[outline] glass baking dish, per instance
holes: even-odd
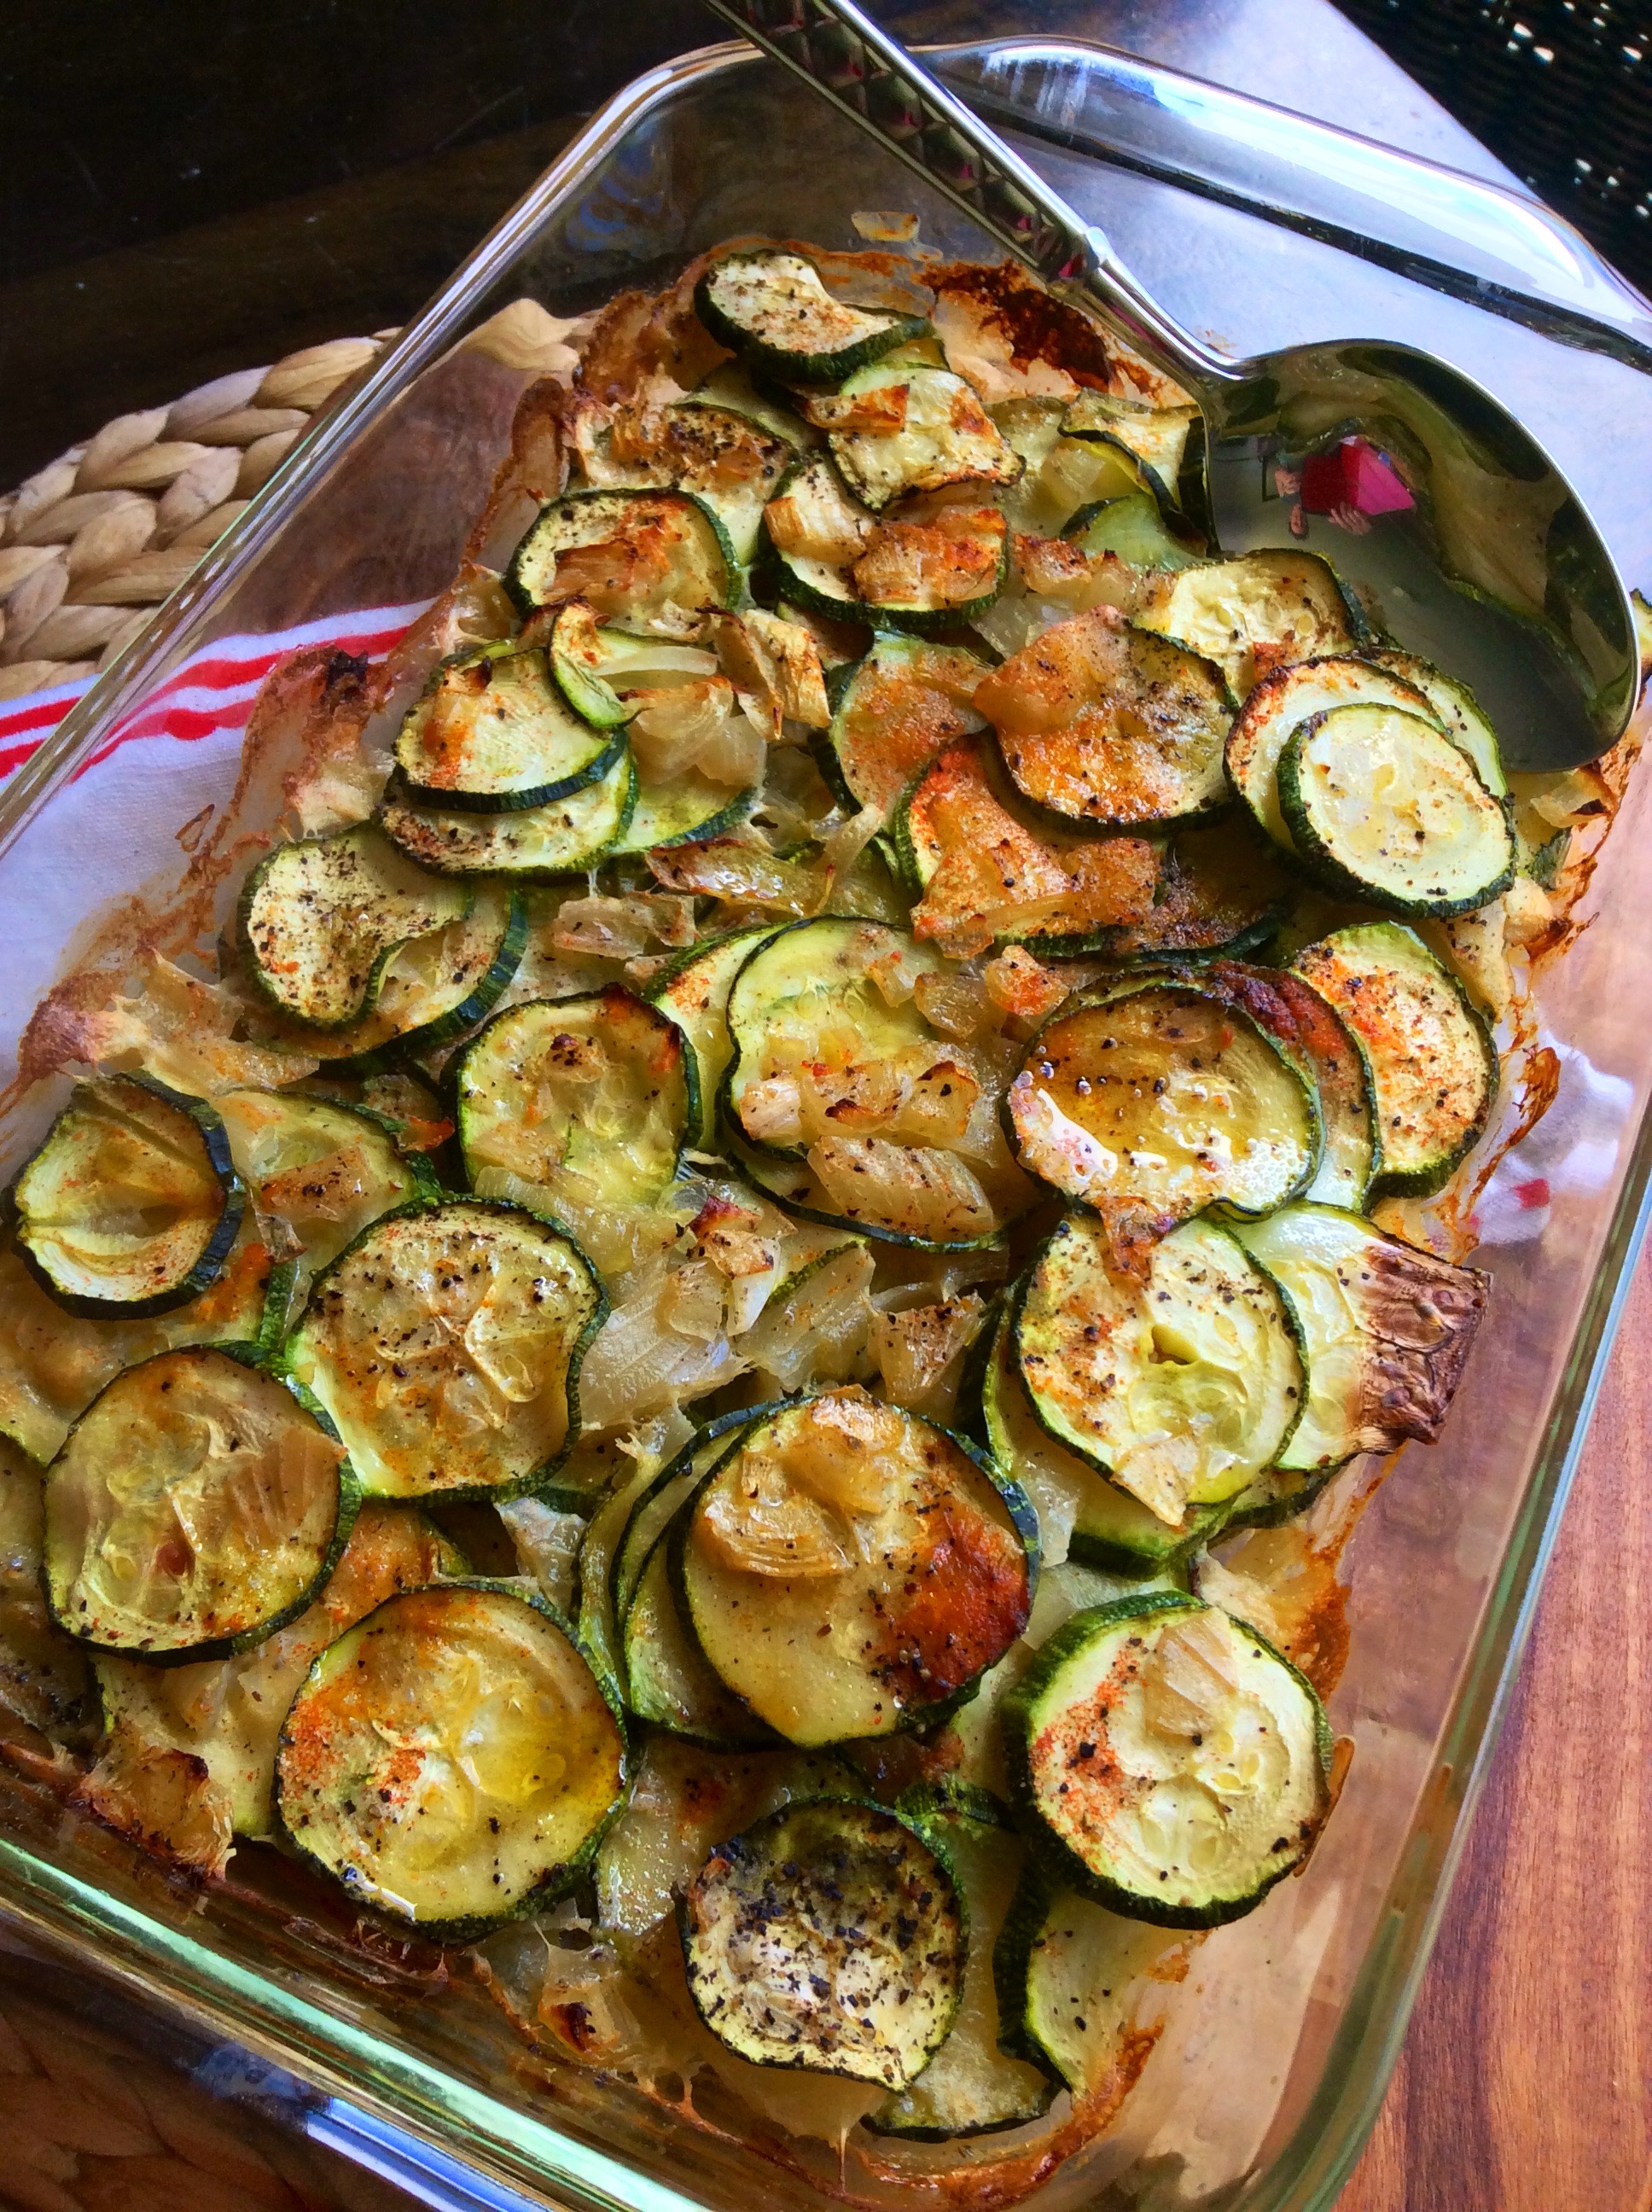
[[[1045,2185],[1039,2206],[1323,2208],[1345,2180],[1381,2100],[1519,1650],[1644,1221],[1652,1148],[1652,1030],[1638,989],[1635,926],[1652,899],[1646,792],[1633,786],[1588,895],[1597,921],[1543,981],[1537,1011],[1563,1071],[1558,1103],[1485,1203],[1492,1308],[1442,1444],[1407,1454],[1371,1500],[1346,1559],[1353,1653],[1331,1712],[1357,1748],[1345,1801],[1306,1875],[1197,1951],[1163,2038],[1113,2132]],[[791,79],[733,46],[687,57],[638,81],[599,115],[354,392],[344,395],[191,584],[4,792],[0,850],[181,660],[221,638],[431,597],[452,574],[527,378],[464,337],[517,296],[574,314],[629,284],[656,285],[719,239],[755,230],[854,246],[856,211],[916,208],[926,243],[961,256],[989,252],[967,224]],[[366,1957],[251,1881],[190,1893],[0,1766],[0,1907],[27,1929],[334,2097],[337,2138],[399,2160],[429,2203],[498,2202],[501,2183],[538,2202],[659,2212],[689,2204],[818,2204],[808,2181],[596,2075],[526,2054],[460,1965],[391,1939]],[[1652,574],[1652,423],[1636,373],[1190,190],[1029,140],[1024,146],[1187,325],[1246,352],[1312,337],[1365,334],[1424,343],[1482,380],[1522,415],[1591,504],[1631,578]],[[942,57],[960,73],[1024,89],[1061,72],[1078,101],[1108,76],[1107,57],[1072,42],[1005,41]],[[142,855],[115,856],[85,891],[87,914],[148,872]],[[1159,70],[1184,172],[1199,103]],[[19,1115],[0,1146],[12,1161],[36,1117]],[[1394,156],[1396,200],[1415,166]]]

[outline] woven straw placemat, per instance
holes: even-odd
[[[307,348],[273,364],[222,375],[164,406],[120,415],[0,499],[0,702],[92,674],[112,660],[270,477],[313,416],[348,380],[364,371],[398,333],[392,330]],[[463,341],[515,368],[542,374],[572,367],[568,325],[525,298],[502,309]]]

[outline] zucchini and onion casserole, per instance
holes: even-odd
[[[383,668],[318,658],[272,680],[309,718],[282,833],[238,867],[214,963],[166,963],[76,1030],[77,1079],[9,1191],[0,1286],[6,1593],[0,1680],[89,1811],[207,1880],[273,1848],[366,1925],[458,1948],[534,2043],[694,2112],[695,2083],[715,2079],[762,2148],[828,2139],[839,2194],[908,2181],[1010,2203],[1109,2124],[1153,2045],[1150,1999],[1313,1852],[1347,1765],[1323,1708],[1339,1663],[1334,1572],[1314,1543],[1339,1470],[1439,1433],[1486,1299],[1435,1216],[1497,1102],[1513,958],[1561,924],[1574,826],[1601,808],[1588,776],[1509,779],[1473,694],[1386,637],[1382,616],[1307,547],[1219,557],[1198,533],[1199,416],[1148,367],[1012,270],[755,243],[704,258],[659,298],[628,293],[580,330],[578,372],[531,386],[462,577]]]

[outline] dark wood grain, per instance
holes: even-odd
[[[1652,1255],[1637,1275],[1548,1577],[1516,1695],[1395,2076],[1376,2129],[1337,2212],[1648,2212],[1652,2206]]]

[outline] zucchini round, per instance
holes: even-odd
[[[332,1071],[363,1074],[414,1065],[473,1028],[492,1009],[514,977],[527,945],[529,925],[525,902],[515,887],[505,882],[476,884],[464,918],[399,947],[384,973],[373,1009],[363,1018],[341,1030],[294,1031],[295,1043]]]
[[[550,669],[564,702],[573,713],[598,731],[621,727],[639,711],[636,703],[622,700],[607,677],[611,658],[593,610],[583,601],[571,599],[559,609],[553,622],[548,649]]]
[[[695,943],[669,959],[647,984],[644,995],[684,1033],[695,1064],[700,1120],[694,1141],[700,1149],[714,1150],[718,1096],[733,1047],[726,1020],[727,996],[738,971],[757,945],[774,933],[774,925],[758,924]]]
[[[1228,1230],[1208,1219],[1186,1222],[1151,1245],[1141,1283],[1113,1272],[1108,1234],[1095,1218],[1072,1214],[1059,1224],[1034,1259],[1014,1305],[1012,1322],[1016,1363],[1035,1418],[1061,1446],[1089,1462],[1180,1534],[1188,1507],[1227,1503],[1280,1457],[1301,1413],[1305,1384],[1291,1314],[1274,1285]]]
[[[992,739],[978,735],[949,745],[922,770],[897,806],[890,830],[902,873],[922,896],[912,916],[914,934],[962,958],[990,946],[1022,944],[1050,957],[1108,949],[1122,929],[1151,922],[1162,875],[1162,854],[1140,836],[1102,837],[1023,820],[1024,801],[1012,790]]]
[[[64,1310],[80,1316],[140,1318],[169,1311],[197,1297],[218,1279],[236,1241],[246,1199],[222,1120],[214,1106],[143,1076],[102,1076],[80,1085],[9,1193],[19,1250],[36,1278]]]
[[[1373,1188],[1381,1193],[1426,1195],[1440,1188],[1478,1140],[1490,1117],[1499,1081],[1499,1062],[1490,1031],[1461,985],[1412,931],[1399,923],[1382,922],[1345,928],[1305,948],[1291,964],[1339,1014],[1364,1056],[1374,1101],[1376,1149]]]
[[[969,1941],[965,1906],[939,1849],[891,1810],[850,1800],[831,1797],[785,1807],[716,1848],[690,1882],[680,1914],[689,1992],[703,2022],[730,2050],[755,2064],[841,2075],[901,2092],[920,2075],[947,2039],[960,2005]]]
[[[762,535],[766,560],[780,599],[807,612],[852,622],[870,618],[850,572],[864,550],[875,526],[874,518],[844,483],[829,453],[803,455],[781,481],[764,511]]]
[[[692,1633],[720,1679],[761,1719],[789,1741],[807,1747],[890,1733],[926,1719],[970,1687],[1018,1637],[1027,1620],[1036,1571],[1036,1521],[1023,1495],[945,1431],[850,1386],[805,1400],[756,1425],[709,1476],[676,1526],[675,1567]]]
[[[1242,701],[1260,678],[1278,665],[1358,650],[1367,637],[1367,626],[1356,604],[1346,595],[1329,563],[1312,553],[1265,548],[1156,578],[1137,618],[1143,626],[1171,636],[1222,666],[1235,695]]]
[[[1432,715],[1428,701],[1406,680],[1365,659],[1334,655],[1284,666],[1260,677],[1248,695],[1229,733],[1225,755],[1228,776],[1254,820],[1281,850],[1294,854],[1297,847],[1280,807],[1278,781],[1278,761],[1295,728],[1311,717],[1339,707],[1357,703],[1391,707],[1424,717]]]
[[[319,1400],[343,1437],[365,1491],[377,1497],[506,1499],[542,1486],[552,1478],[578,1430],[578,1366],[608,1307],[595,1271],[566,1232],[518,1206],[472,1198],[410,1205],[373,1224],[319,1276],[283,1355],[289,1371]]]
[[[738,562],[751,560],[764,504],[795,452],[794,441],[761,425],[747,412],[700,396],[665,405],[616,410],[626,429],[623,454],[615,453],[616,416],[599,406],[569,410],[575,455],[589,485],[604,489],[671,487],[696,495],[720,519]]]
[[[1177,641],[1127,623],[1113,608],[1099,607],[1053,624],[982,680],[975,696],[979,709],[993,723],[1007,772],[1025,797],[1061,819],[1099,829],[1184,820],[1226,805],[1230,796],[1223,756],[1233,707],[1223,673],[1214,662]]]
[[[817,404],[811,412],[828,427],[828,441],[845,483],[874,514],[904,496],[974,483],[992,487],[1012,484],[1023,472],[1023,462],[1004,438],[965,380],[947,369],[920,364],[884,362],[859,370],[846,381],[835,398]]]
[[[517,1198],[531,1185],[535,1209],[556,1215],[562,1208],[648,1206],[659,1200],[674,1177],[682,1146],[700,1127],[696,1066],[684,1035],[665,1015],[617,984],[584,998],[522,1002],[496,1015],[459,1054],[452,1072],[456,1116],[467,1177],[477,1187],[484,1173],[509,1175]]]
[[[1170,1928],[1209,1928],[1247,1915],[1308,1853],[1329,1809],[1330,1730],[1319,1699],[1303,1675],[1245,1625],[1188,1595],[1163,1592],[1117,1601],[1077,1613],[1043,1645],[1005,1705],[1005,1729],[1014,1790],[1053,1875],[1121,1915]]]
[[[982,1418],[988,1445],[999,1467],[1022,1487],[1033,1503],[1048,1549],[1052,1528],[1066,1528],[1069,1559],[1129,1580],[1143,1580],[1174,1569],[1225,1523],[1227,1507],[1188,1505],[1179,1526],[1173,1526],[1055,1440],[1034,1413],[1017,1361],[1011,1317],[1001,1320],[981,1381]]]
[[[886,521],[878,527],[853,569],[853,580],[861,597],[859,617],[877,629],[928,637],[944,636],[979,621],[1001,593],[1009,576],[1011,539],[1006,520],[998,507],[945,506],[932,514]]]
[[[398,778],[393,777],[379,810],[378,823],[392,843],[438,876],[495,875],[526,881],[550,881],[589,872],[625,832],[637,804],[637,777],[628,744],[598,780],[549,805],[499,815],[422,808],[413,804]]]
[[[628,1708],[640,1721],[709,1747],[738,1749],[774,1741],[774,1735],[718,1677],[699,1648],[686,1621],[671,1568],[671,1536],[669,1528],[650,1549],[623,1616],[623,1649]]]
[[[325,1411],[246,1357],[222,1347],[193,1346],[162,1353],[118,1375],[79,1419],[46,1471],[44,1572],[48,1604],[58,1625],[84,1643],[158,1662],[212,1658],[252,1648],[304,1611],[331,1571],[349,1535],[361,1498],[358,1481]]]
[[[1035,1038],[1007,1095],[1006,1109],[1023,1166],[1065,1194],[1097,1209],[1109,1201],[1130,1200],[1169,1219],[1183,1219],[1220,1200],[1240,1213],[1266,1212],[1296,1194],[1316,1173],[1321,1141],[1316,1099],[1303,1070],[1226,994],[1189,979],[1126,984],[1053,1018]]]
[[[739,566],[720,519],[706,501],[688,491],[589,489],[568,492],[545,507],[517,547],[502,581],[522,614],[576,596],[626,627],[670,637],[697,635],[708,612],[734,605],[739,589]]]
[[[728,254],[705,270],[695,287],[695,310],[712,336],[759,370],[799,385],[835,385],[898,347],[927,333],[929,325],[921,317],[859,309],[839,301],[829,291],[816,265],[800,254],[775,247]]]
[[[344,1029],[371,1011],[390,960],[402,945],[463,920],[470,908],[470,892],[424,872],[418,854],[401,850],[369,824],[279,846],[252,870],[238,908],[240,934],[255,984],[282,1014],[320,1030]]]
[[[1382,1233],[1357,1216],[1329,1206],[1298,1203],[1259,1222],[1237,1224],[1235,1232],[1255,1261],[1278,1285],[1295,1318],[1308,1382],[1302,1419],[1278,1458],[1281,1472],[1327,1473],[1358,1453],[1392,1450],[1408,1437],[1430,1443],[1436,1438],[1464,1369],[1486,1300],[1487,1279]]]
[[[307,1611],[253,1650],[232,1660],[158,1668],[146,1662],[101,1654],[94,1662],[107,1733],[118,1732],[142,1745],[198,1757],[228,1799],[234,1832],[258,1840],[276,1833],[272,1794],[277,1741],[288,1710],[315,1659],[346,1630],[395,1593],[466,1571],[463,1557],[417,1510],[368,1502],[364,1504],[336,1566]]]
[[[392,1595],[316,1659],[281,1730],[274,1802],[283,1832],[302,1856],[343,1884],[351,1897],[443,1942],[470,1942],[500,1923],[556,1901],[582,1879],[622,1800],[628,1759],[621,1723],[568,1628],[547,1604],[509,1584],[465,1579]]]
[[[608,859],[712,838],[735,829],[750,815],[759,794],[756,785],[737,789],[691,769],[660,783],[639,775],[635,805],[626,823],[604,856]]]
[[[1468,755],[1426,720],[1395,708],[1363,703],[1334,708],[1297,725],[1278,759],[1280,808],[1297,849],[1333,887],[1345,895],[1406,915],[1448,917],[1483,907],[1509,887],[1516,861],[1513,832],[1505,807],[1483,785]]]
[[[887,819],[905,787],[942,749],[983,726],[972,703],[975,688],[987,671],[979,656],[960,647],[886,635],[852,669],[836,697],[833,717],[820,754],[822,769],[841,801],[853,811],[872,805]]]
[[[1006,2024],[1001,2016],[994,1968],[998,1942],[1022,1881],[1026,1846],[1013,1832],[997,1802],[982,1791],[920,1790],[902,1797],[898,1808],[927,1838],[935,1838],[964,1902],[969,1940],[958,2008],[946,2039],[917,2079],[867,2115],[864,2124],[874,2134],[932,2142],[983,2135],[1024,2124],[1043,2115],[1054,2098],[1054,2086],[1042,2069],[1002,2048]]]
[[[413,804],[485,814],[507,813],[551,804],[595,781],[614,764],[626,741],[611,726],[626,716],[612,714],[608,726],[596,727],[568,703],[544,649],[509,641],[453,655],[438,667],[402,723],[394,750],[407,796]],[[558,662],[572,670],[574,664],[564,654]]]
[[[1141,921],[1116,926],[1096,949],[1121,966],[1188,964],[1219,956],[1236,959],[1266,944],[1285,918],[1297,889],[1273,848],[1236,813],[1174,831],[1162,859],[1152,910]]]

